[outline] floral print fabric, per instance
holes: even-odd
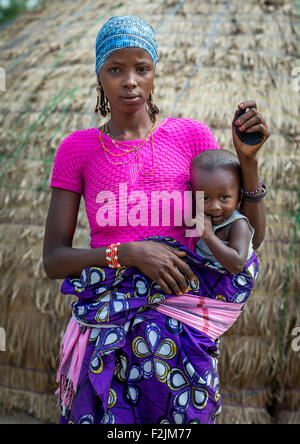
[[[219,353],[219,341],[214,341],[205,334],[153,309],[157,303],[173,295],[165,295],[157,284],[134,267],[129,267],[121,270],[95,267],[85,268],[79,278],[69,278],[64,281],[61,291],[65,294],[75,294],[79,300],[73,304],[73,318],[81,325],[83,330],[90,328],[90,334],[77,385],[71,405],[64,412],[61,423],[136,424],[169,424],[214,423],[221,409],[217,360]],[[185,259],[196,275],[196,282],[191,282],[186,278],[192,293],[229,302],[245,302],[250,294],[257,276],[257,259],[254,254],[241,273],[234,275],[214,266],[173,239],[153,236],[146,239],[165,243],[188,252]]]

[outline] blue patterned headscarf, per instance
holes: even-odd
[[[158,54],[157,45],[155,38],[155,33],[151,25],[148,24],[140,18],[132,16],[113,16],[103,25],[98,34],[96,41],[96,74],[98,75],[100,68],[108,57],[116,50],[128,47],[137,47],[145,50],[149,53],[153,60],[154,66],[156,66]]]

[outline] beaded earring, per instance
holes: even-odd
[[[98,85],[96,89],[97,93],[97,104],[95,109],[95,113],[97,113],[99,110],[103,117],[107,117],[105,116],[110,112],[109,103],[107,98],[105,95],[103,88],[101,84],[98,79]]]
[[[96,114],[99,110],[103,117],[107,117],[106,116],[110,111],[108,99],[106,97],[103,88],[101,84],[98,79],[98,85],[96,89],[97,91],[97,102],[95,110]],[[151,92],[149,97],[146,102],[148,106],[151,119],[154,121],[156,117],[160,112],[158,108],[154,103],[152,97],[152,92]]]
[[[154,121],[156,117],[160,112],[158,108],[154,103],[152,98],[152,94],[153,90],[152,91],[150,94],[149,98],[148,98],[146,103],[147,103],[149,109],[149,113],[152,120],[153,121]]]

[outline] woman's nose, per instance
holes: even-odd
[[[134,87],[138,84],[137,83],[134,73],[130,72],[124,76],[123,85],[123,86],[128,88],[129,87]]]

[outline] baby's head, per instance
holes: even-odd
[[[241,170],[239,161],[236,155],[226,150],[221,149],[219,150],[207,150],[199,154],[192,160],[190,168],[190,175],[191,185],[194,199],[196,196],[196,191],[204,191],[204,214],[211,216],[212,224],[217,225],[221,223],[233,214],[233,213],[239,206],[241,198]]]

